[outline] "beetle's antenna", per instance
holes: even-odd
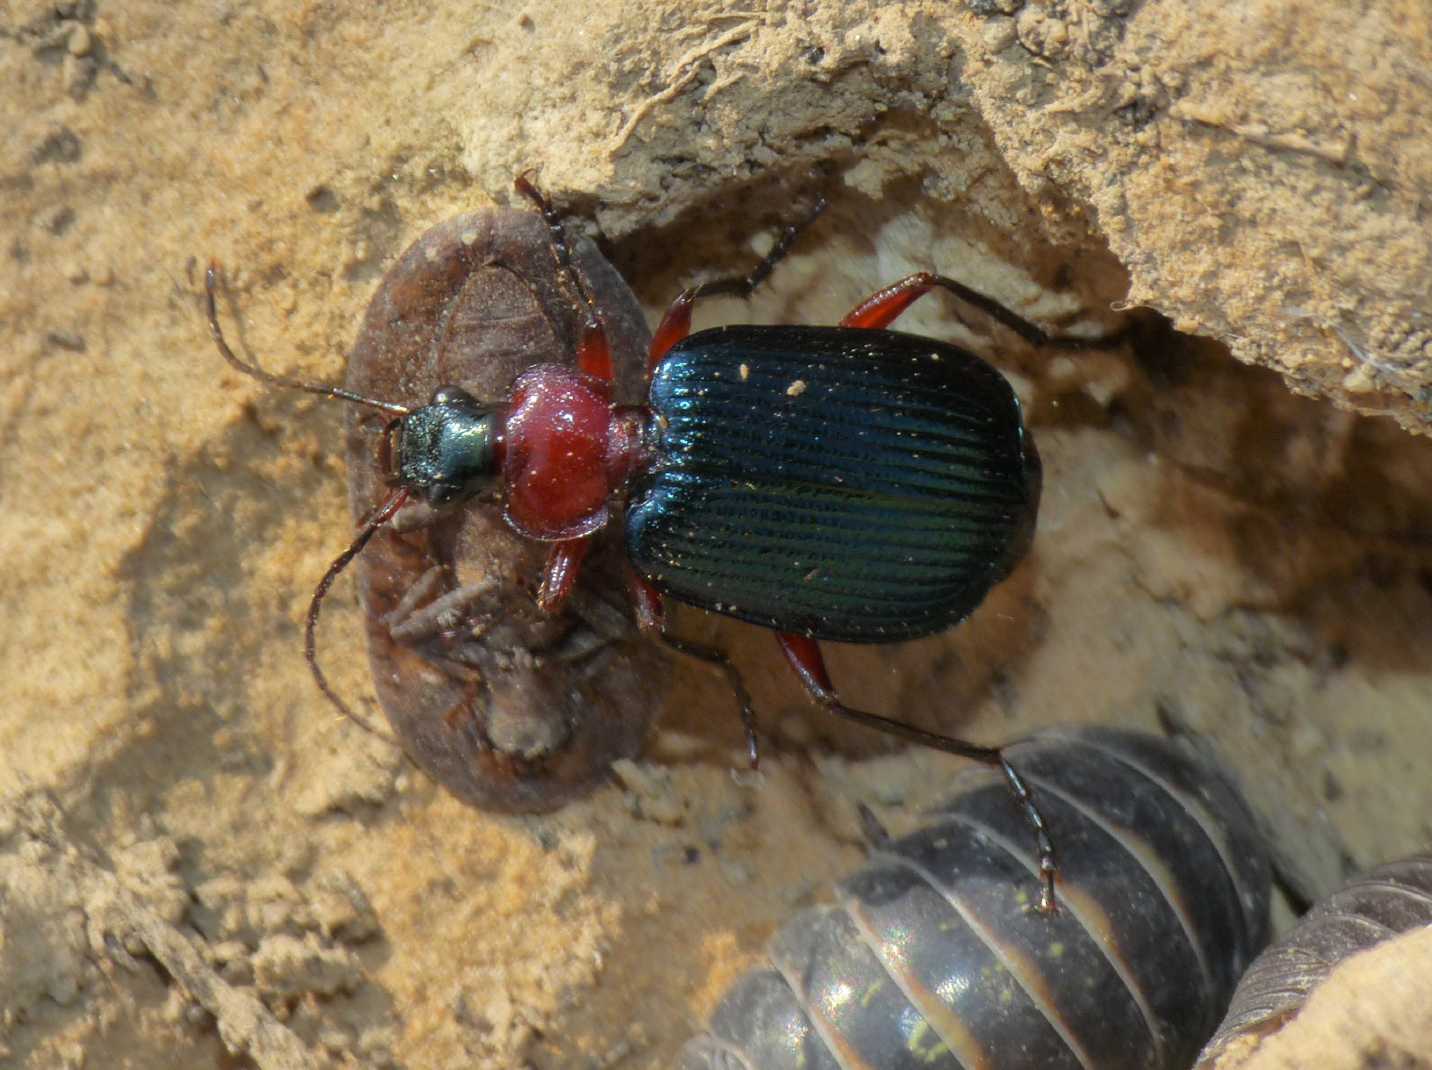
[[[321,691],[342,715],[371,734],[396,743],[354,712],[332,689],[318,663],[316,655],[316,633],[322,602],[337,577],[365,547],[380,527],[390,519],[409,500],[408,488],[399,488],[391,493],[365,523],[351,545],[333,561],[315,589],[307,615],[305,633],[305,655],[316,683]]]
[[[226,342],[218,319],[216,294],[222,269],[217,260],[210,262],[205,275],[205,292],[207,321],[211,335],[222,357],[236,370],[271,385],[294,389],[329,398],[351,402],[399,415],[408,415],[411,411],[407,406],[369,398],[339,387],[271,374],[255,363],[246,363],[239,358]]]
[[[599,321],[600,317],[594,298],[572,263],[561,214],[528,177],[531,171],[525,171],[517,176],[514,182],[516,190],[535,204],[550,232],[553,255],[560,273],[570,280],[586,309],[589,321]]]

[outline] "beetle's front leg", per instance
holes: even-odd
[[[537,604],[544,612],[555,613],[562,607],[574,589],[583,562],[591,548],[591,536],[554,543],[549,553],[541,583],[536,596]]]
[[[582,371],[610,383],[614,378],[614,368],[609,341],[595,301],[588,287],[573,265],[561,214],[524,172],[516,177],[515,189],[535,204],[549,230],[554,258],[559,273],[570,281],[580,302],[579,311],[585,310],[583,333],[577,349],[577,366]]]
[[[831,713],[864,726],[919,744],[998,768],[1036,836],[1039,868],[1043,884],[1039,906],[1040,912],[1053,913],[1056,903],[1054,885],[1056,866],[1054,846],[1046,823],[1026,782],[1004,756],[1002,748],[982,746],[924,730],[874,714],[848,707],[841,702],[834,688],[817,641],[806,636],[778,633],[777,637],[784,654],[812,698]]]

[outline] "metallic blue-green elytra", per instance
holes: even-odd
[[[626,545],[633,564],[657,589],[681,601],[784,632],[846,642],[893,642],[941,632],[965,618],[1024,555],[1032,539],[1041,485],[1041,463],[1012,387],[991,365],[954,345],[899,332],[812,326],[734,326],[699,332],[678,343],[657,367],[650,388],[652,462],[632,487],[626,519]]]

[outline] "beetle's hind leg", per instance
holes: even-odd
[[[775,267],[789,252],[797,239],[829,206],[824,196],[820,196],[805,217],[785,227],[773,246],[748,274],[709,281],[687,288],[673,301],[653,335],[650,351],[649,371],[653,369],[674,345],[689,334],[693,304],[698,299],[715,296],[731,296],[748,299],[758,286],[769,277]]]
[[[666,630],[662,594],[633,569],[628,569],[628,581],[638,626],[642,632],[658,639],[675,652],[713,667],[724,675],[739,703],[742,723],[745,734],[750,769],[755,770],[759,768],[759,744],[753,703],[739,671],[725,652],[711,646],[669,635]]]
[[[1104,349],[1120,344],[1130,332],[1127,328],[1102,337],[1088,338],[1053,336],[1037,325],[1025,319],[991,298],[951,278],[927,271],[907,276],[874,293],[858,304],[840,322],[841,327],[885,329],[917,300],[934,289],[944,289],[1017,334],[1032,346],[1072,349]]]
[[[740,707],[741,719],[746,741],[749,766],[754,771],[759,768],[759,747],[755,714],[752,700],[739,671],[725,652],[716,648],[670,635],[663,631],[659,635],[662,642],[671,649],[687,657],[704,662],[722,673],[736,696]]]
[[[944,289],[1018,334],[1032,345],[1044,345],[1050,343],[1050,337],[1043,329],[1006,308],[998,302],[953,279],[928,272],[920,272],[903,278],[876,292],[855,306],[840,322],[841,327],[876,329],[885,329],[917,300],[934,289]]]
[[[1035,833],[1042,886],[1038,909],[1043,913],[1053,913],[1056,908],[1054,883],[1056,872],[1055,848],[1048,827],[1028,785],[1006,758],[1002,748],[981,746],[921,729],[874,714],[848,707],[841,702],[832,684],[817,642],[807,637],[777,632],[782,651],[813,699],[833,714],[862,725],[924,746],[970,759],[999,769],[1025,818]]]

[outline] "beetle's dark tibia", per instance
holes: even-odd
[[[734,296],[745,299],[771,274],[776,264],[786,256],[801,233],[811,225],[827,208],[829,202],[821,195],[805,218],[785,227],[775,244],[747,275],[704,282],[683,290],[668,308],[652,338],[649,354],[649,372],[653,370],[670,349],[690,333],[692,306],[697,299],[714,296]]]
[[[573,266],[561,214],[528,177],[531,171],[525,171],[516,177],[514,184],[518,192],[532,201],[539,211],[549,231],[553,255],[559,273],[567,279],[574,288],[576,298],[585,309],[588,322],[600,324],[600,318],[594,298]]]
[[[846,706],[835,692],[817,642],[805,636],[777,633],[777,638],[786,657],[814,701],[836,716],[926,747],[973,760],[999,769],[1025,818],[1035,834],[1042,887],[1037,909],[1044,914],[1054,913],[1057,908],[1054,892],[1054,883],[1057,870],[1054,845],[1045,820],[1027,784],[1004,756],[1003,748],[982,746],[922,729],[878,715]]]
[[[320,690],[343,716],[370,733],[381,738],[388,738],[358,715],[337,695],[328,682],[318,663],[316,653],[316,632],[323,600],[333,583],[352,560],[357,557],[383,524],[387,523],[408,500],[409,492],[405,487],[393,492],[366,522],[350,546],[333,561],[315,589],[308,611],[305,630],[305,655],[316,683]]]
[[[218,318],[216,294],[222,269],[217,260],[209,262],[205,275],[205,309],[210,333],[222,358],[231,366],[242,373],[274,386],[298,390],[320,396],[354,403],[403,416],[412,412],[408,407],[363,396],[348,390],[326,384],[306,381],[269,373],[256,363],[246,363],[239,358],[227,343]]]
[[[584,537],[554,543],[549,553],[542,580],[536,598],[538,605],[544,612],[553,613],[560,609],[570,595],[576,583],[582,563],[591,547],[591,537]]]
[[[999,767],[1026,820],[1035,831],[1042,888],[1037,910],[1046,915],[1055,913],[1057,909],[1055,890],[1056,863],[1054,845],[1046,823],[1025,781],[1009,762],[1001,749],[997,752],[999,756]]]
[[[994,300],[950,278],[927,272],[921,272],[906,277],[878,291],[860,303],[839,322],[841,327],[885,329],[914,302],[935,288],[942,288],[985,313],[1020,336],[1032,345],[1046,345],[1051,339],[1043,329],[1019,316]]]
[[[801,233],[814,223],[824,212],[828,206],[827,200],[821,195],[806,217],[785,227],[775,244],[747,275],[709,281],[696,285],[688,290],[691,300],[714,296],[733,296],[744,299],[749,298],[757,287],[770,276],[774,268],[788,253]]]
[[[670,635],[665,629],[665,616],[662,594],[628,564],[627,573],[632,604],[638,628],[645,634],[658,639],[671,650],[715,668],[723,674],[737,699],[746,740],[749,766],[753,771],[759,768],[759,747],[754,707],[749,693],[739,672],[726,653],[713,647]]]
[[[583,334],[577,349],[576,362],[579,370],[611,383],[615,375],[610,346],[595,299],[573,264],[561,215],[524,172],[515,179],[516,190],[537,206],[548,229],[554,258],[558,271],[574,289],[578,307],[585,310]]]
[[[751,697],[738,670],[724,651],[688,640],[670,635],[661,630],[658,634],[662,642],[676,652],[714,667],[725,676],[740,705],[740,715],[746,739],[749,767],[753,772],[759,769],[759,748],[756,717]]]

